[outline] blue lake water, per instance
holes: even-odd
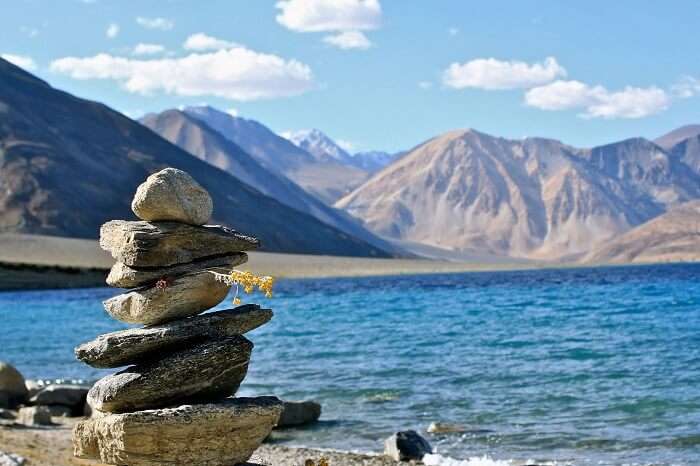
[[[397,430],[411,428],[424,432],[431,420],[467,425],[468,433],[427,437],[440,454],[458,459],[486,455],[494,460],[525,459],[575,465],[700,465],[700,265],[652,266],[479,273],[347,279],[281,280],[271,301],[257,295],[252,300],[269,306],[276,312],[272,322],[248,335],[255,344],[250,370],[240,394],[272,394],[291,399],[313,398],[323,403],[323,421],[314,428],[279,432],[275,439],[292,444],[353,450],[380,451],[382,439]],[[95,335],[125,327],[107,317],[99,302],[115,293],[115,289],[96,289],[0,293],[0,359],[11,361],[29,378],[77,377],[94,379],[104,374],[74,360],[71,348]]]

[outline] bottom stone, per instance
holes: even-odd
[[[171,466],[187,464],[202,466],[229,466],[247,461],[276,424],[282,410],[282,402],[273,396],[252,398],[230,398],[215,404],[190,405],[120,414],[111,414],[82,421],[75,426],[73,433],[74,453],[76,457],[99,460],[107,464],[137,466]]]

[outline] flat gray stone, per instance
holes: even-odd
[[[138,288],[126,293],[118,295],[103,302],[105,310],[114,318],[123,322],[149,325],[153,325],[198,314],[207,310],[221,303],[226,297],[230,289],[229,285],[217,279],[213,272],[203,271],[181,276],[167,283],[164,287],[154,286]]]
[[[0,466],[22,466],[26,464],[25,458],[19,455],[0,451]]]
[[[187,173],[181,170],[173,168],[166,168],[151,175],[138,187],[132,202],[132,210],[138,218],[148,221],[177,221],[195,225],[203,225],[210,219],[213,209],[213,202],[208,192]]]
[[[82,421],[76,425],[73,431],[74,455],[79,458],[99,460],[103,463],[136,466],[175,466],[186,465],[209,466],[228,466],[246,462],[269,434],[277,420],[282,408],[280,400],[273,397],[230,398],[214,404],[188,405],[164,409],[140,411],[132,413],[107,415]]]
[[[314,401],[306,400],[308,401],[283,401],[283,410],[277,425],[278,428],[297,426],[299,426],[316,422],[320,418],[321,412],[321,405]]]
[[[255,238],[241,234],[231,229],[221,226],[195,226],[173,222],[155,222],[114,220],[103,224],[100,233],[100,246],[107,251],[118,261],[132,267],[164,267],[192,262],[199,259],[250,250],[259,247],[259,241]]]
[[[205,402],[224,398],[235,393],[246,374],[253,344],[241,335],[206,341],[182,350],[167,354],[100,379],[90,390],[87,399],[92,408],[104,412],[119,413],[163,407],[181,403]]]
[[[30,400],[31,403],[37,405],[61,405],[66,406],[72,409],[81,407],[85,401],[88,392],[90,388],[89,386],[68,384],[53,384],[45,387],[35,394]]]
[[[224,273],[228,273],[235,267],[246,262],[248,258],[247,254],[242,252],[224,256],[203,259],[188,263],[169,267],[157,268],[140,268],[132,267],[120,262],[115,263],[111,269],[106,281],[108,285],[121,288],[133,288],[148,285],[152,285],[159,280],[164,279],[171,279],[185,274],[203,270],[214,270]]]
[[[28,426],[51,425],[51,413],[47,406],[33,406],[31,407],[24,407],[19,409],[16,422],[23,425]]]
[[[272,318],[273,312],[252,303],[232,309],[214,312],[150,327],[123,330],[101,335],[94,340],[78,346],[75,350],[76,358],[94,367],[101,368],[117,367],[141,362],[149,358],[199,340],[218,338],[235,335],[242,335],[268,322]]]

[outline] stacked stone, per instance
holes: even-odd
[[[269,433],[279,418],[283,404],[275,397],[232,398],[246,375],[253,344],[241,335],[271,320],[272,311],[253,305],[199,315],[221,302],[228,294],[230,285],[216,277],[212,270],[227,271],[248,260],[244,251],[258,247],[258,240],[220,226],[204,226],[212,212],[212,201],[208,193],[185,172],[168,168],[149,177],[138,189],[131,208],[142,221],[111,221],[102,226],[100,243],[117,261],[107,279],[108,285],[133,289],[104,302],[105,310],[116,319],[145,326],[102,335],[76,348],[76,357],[92,366],[100,368],[129,367],[99,380],[90,390],[87,398],[94,415],[76,425],[73,434],[75,456],[117,465],[173,465],[228,466],[246,461]]]

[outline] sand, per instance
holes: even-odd
[[[0,426],[0,451],[17,454],[27,459],[27,466],[56,466],[101,465],[102,463],[74,458],[72,452],[71,430],[73,426],[79,419],[73,418],[54,418],[55,426],[30,428],[20,427]],[[252,464],[276,466],[303,466],[306,460],[311,459],[316,465],[321,458],[326,458],[331,466],[341,465],[354,466],[381,466],[396,465],[397,463],[385,457],[377,455],[365,455],[359,454],[264,444],[258,449],[250,460]],[[401,463],[408,465],[412,463]]]

